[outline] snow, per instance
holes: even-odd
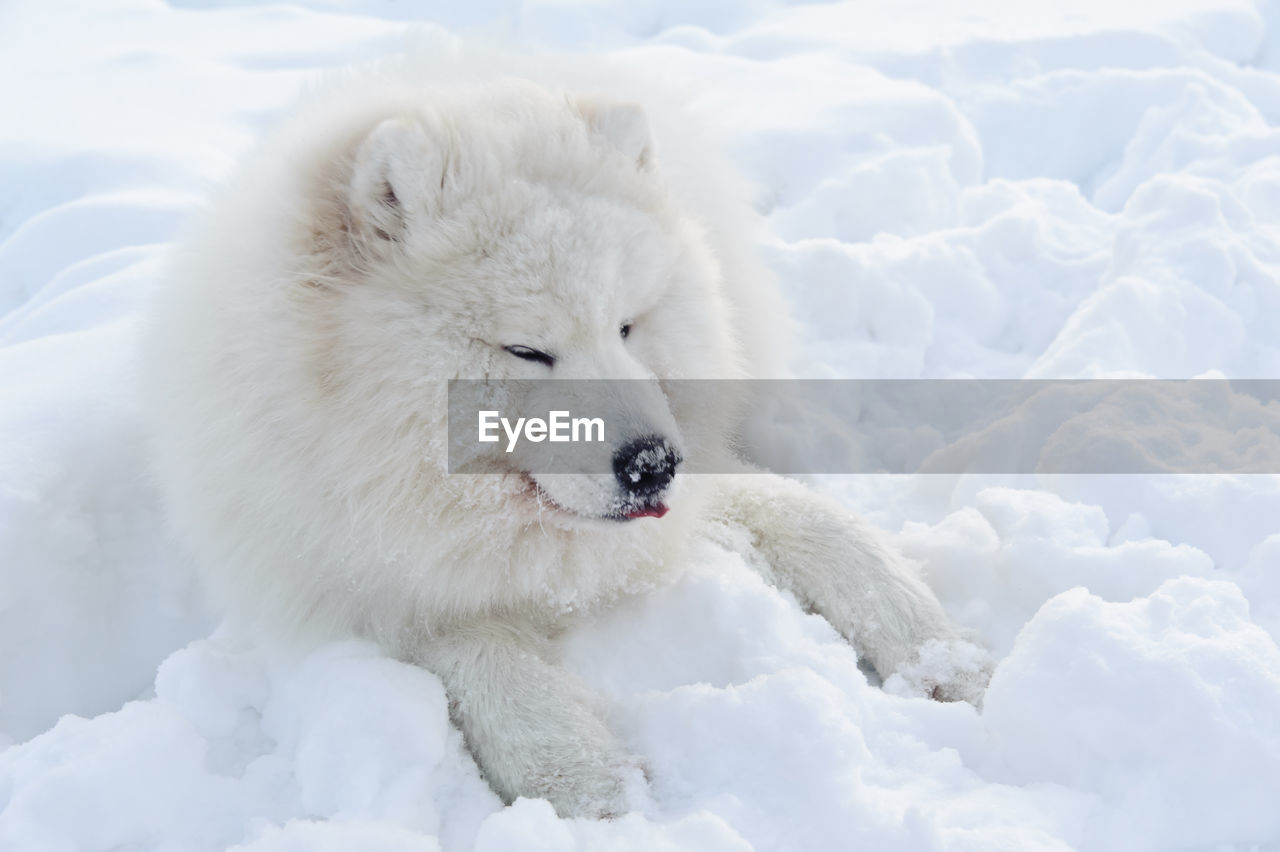
[[[1052,598],[1028,623],[991,684],[983,716],[992,735],[992,756],[1015,783],[1048,782],[1093,792],[1116,811],[1098,816],[1085,834],[1086,845],[1133,849],[1201,848],[1231,837],[1274,838],[1280,830],[1280,814],[1271,806],[1280,794],[1280,736],[1268,720],[1280,713],[1280,649],[1267,633],[1249,620],[1249,605],[1235,584],[1184,577],[1167,581],[1148,597],[1111,604],[1079,587]],[[1133,713],[1154,704],[1160,707],[1134,726]]]
[[[600,711],[647,765],[651,790],[636,812],[613,822],[560,820],[544,801],[501,806],[450,726],[440,681],[361,642],[336,642],[305,654],[256,646],[217,628],[179,551],[164,535],[155,495],[145,476],[133,384],[138,312],[166,245],[243,149],[319,69],[379,55],[416,39],[489,38],[537,48],[601,49],[659,81],[685,88],[754,182],[769,227],[761,253],[781,276],[804,333],[794,372],[822,378],[1280,377],[1280,6],[1261,0],[837,3],[495,0],[444,8],[371,0],[314,0],[286,5],[126,0],[87,4],[20,0],[0,8],[0,744],[0,849],[485,850],[1167,849],[1280,848],[1280,476],[818,476],[810,479],[893,533],[961,624],[978,632],[1001,660],[983,710],[907,698],[871,683],[831,627],[767,585],[737,556],[706,543],[683,580],[603,615],[571,636],[567,664],[600,693]]]

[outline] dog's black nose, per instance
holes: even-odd
[[[666,440],[655,435],[635,439],[621,448],[613,455],[613,468],[617,479],[625,491],[638,497],[650,497],[658,494],[669,485],[682,458],[677,450]]]

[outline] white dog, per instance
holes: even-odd
[[[573,72],[539,70],[539,83],[477,68],[473,61],[430,70],[386,66],[330,84],[257,151],[174,254],[169,280],[156,299],[145,356],[159,476],[177,531],[199,557],[212,588],[233,618],[253,629],[310,640],[352,633],[369,637],[442,677],[465,739],[494,787],[504,796],[546,797],[563,815],[608,816],[626,811],[637,762],[592,712],[580,686],[556,662],[555,638],[568,618],[679,570],[688,537],[729,524],[746,528],[773,581],[828,619],[883,676],[898,673],[923,695],[978,702],[990,671],[990,660],[952,627],[931,591],[846,510],[791,481],[765,474],[688,476],[728,466],[739,411],[733,400],[681,399],[651,391],[623,403],[628,429],[605,447],[615,471],[538,473],[511,461],[501,475],[450,475],[447,466],[446,379],[733,379],[777,374],[780,307],[766,274],[751,256],[752,214],[719,159],[702,151],[685,118],[619,85],[573,83]]]

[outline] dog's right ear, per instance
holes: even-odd
[[[646,113],[640,105],[627,102],[617,102],[590,96],[576,99],[576,108],[590,130],[632,160],[640,170],[651,170],[653,163],[653,143]]]
[[[428,216],[438,204],[444,169],[440,147],[432,143],[423,125],[412,118],[391,118],[381,122],[365,138],[356,151],[348,193],[347,214],[352,237],[377,253],[381,245],[393,244],[403,239],[413,221]]]

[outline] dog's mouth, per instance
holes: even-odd
[[[587,514],[567,507],[558,502],[527,472],[520,472],[520,476],[525,485],[524,493],[537,503],[540,509],[544,511],[548,510],[578,519],[620,522],[627,522],[643,518],[661,518],[668,513],[669,508],[663,500],[647,499],[635,501],[626,501],[614,511],[598,514]]]
[[[658,501],[658,502],[625,512],[621,515],[621,519],[626,520],[630,520],[647,517],[660,518],[664,516],[669,510],[665,503]]]

